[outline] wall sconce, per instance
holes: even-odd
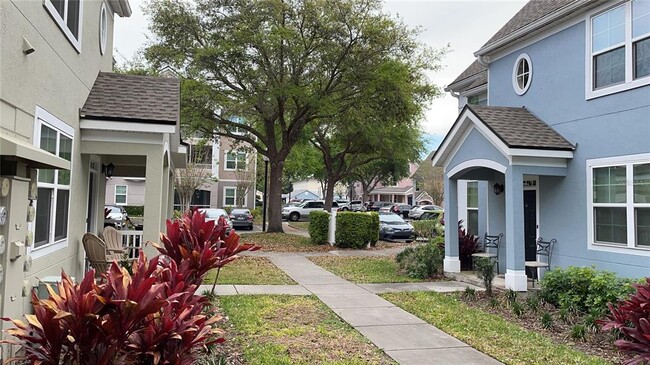
[[[504,190],[504,184],[495,183],[493,186],[495,196],[496,195],[500,195]]]
[[[111,178],[113,176],[114,170],[115,167],[113,163],[110,163],[106,165],[102,164],[102,173],[104,173],[107,178]]]
[[[28,55],[34,52],[35,50],[33,46],[31,44],[27,39],[23,37],[22,48],[23,53],[26,55]]]

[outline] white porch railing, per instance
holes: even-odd
[[[122,238],[122,245],[128,254],[127,260],[132,261],[136,260],[138,258],[139,250],[144,246],[143,237],[143,230],[118,230]]]

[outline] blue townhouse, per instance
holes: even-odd
[[[528,3],[475,53],[476,61],[445,89],[459,99],[460,114],[432,159],[434,166],[444,167],[446,222],[465,220],[468,231],[479,236],[504,234],[498,252],[499,267],[508,288],[524,292],[531,275],[524,262],[537,260],[536,239],[557,239],[551,254],[551,267],[592,266],[628,277],[650,276],[650,0],[619,1],[533,0]],[[447,224],[444,267],[447,272],[460,272],[458,233],[454,224]]]

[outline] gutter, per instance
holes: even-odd
[[[132,10],[129,3],[129,0],[109,0],[109,3],[114,12],[120,16],[121,17],[130,17],[132,14]]]
[[[534,22],[529,24],[498,40],[481,48],[477,51],[474,54],[482,65],[486,66],[490,61],[489,57],[483,58],[481,57],[502,47],[507,46],[516,41],[519,41],[532,32],[561,19],[584,11],[591,7],[597,6],[601,2],[585,0],[579,0],[553,13],[547,15]]]

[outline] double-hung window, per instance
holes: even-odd
[[[126,205],[127,203],[127,186],[125,185],[116,185],[115,188],[115,204],[120,205]]]
[[[34,225],[34,250],[46,246],[67,245],[70,196],[71,172],[66,170],[38,169],[38,196],[36,202],[36,217]],[[74,129],[42,109],[37,108],[36,117],[34,145],[66,160],[71,161],[74,136]]]
[[[590,244],[633,249],[650,249],[650,154],[594,160],[588,160],[589,206]]]
[[[241,171],[246,170],[247,166],[246,165],[246,158],[247,154],[245,152],[231,151],[226,152],[226,163],[225,170],[230,171],[238,170]]]
[[[83,4],[82,0],[44,0],[43,5],[46,9],[70,42],[79,53],[81,50],[82,14],[83,8]]]
[[[467,234],[478,235],[478,197],[479,196],[478,189],[478,181],[471,181],[467,183],[467,221],[466,226]]]
[[[589,83],[587,93],[587,97],[596,97],[644,85],[650,84],[650,1],[644,0],[633,0],[590,17],[588,24],[588,47],[589,61],[587,69],[589,74],[587,79]]]
[[[225,188],[224,189],[224,206],[235,206],[236,204],[236,192],[237,188],[231,187],[233,188],[227,187]]]

